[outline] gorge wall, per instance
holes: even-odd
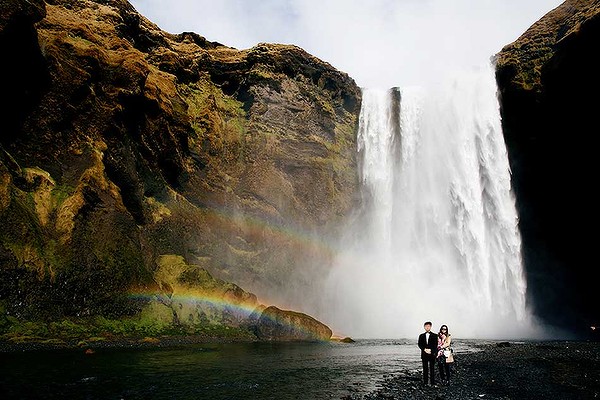
[[[1,0],[0,5],[0,42],[4,105],[0,110],[0,312],[15,319],[53,319],[99,315],[116,318],[137,314],[148,304],[147,293],[159,293],[159,300],[172,307],[164,318],[187,319],[184,305],[177,311],[171,303],[191,293],[221,298],[248,310],[259,305],[250,290],[275,303],[299,300],[334,254],[326,238],[335,237],[359,199],[355,138],[362,95],[352,78],[294,46],[261,44],[245,51],[208,41],[195,33],[167,34],[142,16],[126,0]],[[600,322],[600,315],[594,302],[598,277],[594,249],[598,216],[594,187],[596,180],[593,141],[600,88],[599,72],[600,1],[569,0],[540,20],[496,56],[502,119],[519,214],[529,302],[543,320],[579,333]],[[198,321],[215,316],[205,309]],[[238,323],[234,311],[226,323]]]
[[[174,292],[169,280],[159,280],[165,270],[156,261],[163,255],[173,255],[178,275],[186,273],[187,263],[219,280],[231,281],[276,303],[279,293],[293,293],[315,274],[304,271],[310,265],[321,266],[331,256],[322,240],[339,228],[357,199],[355,135],[361,92],[351,78],[295,46],[263,44],[241,51],[205,39],[194,33],[168,34],[141,16],[126,0],[69,0],[35,1],[3,0],[0,4],[0,47],[4,55],[0,70],[6,107],[0,109],[0,306],[14,318],[49,318],[92,315],[120,316],[139,312],[139,301],[133,301],[130,292]],[[233,284],[238,301],[253,298]]]
[[[598,182],[597,151],[593,138],[598,132],[598,116],[600,85],[600,1],[568,0],[538,21],[517,40],[504,48],[497,56],[497,81],[499,86],[504,135],[507,144],[522,233],[524,262],[527,274],[529,299],[536,314],[548,322],[577,333],[589,332],[589,326],[600,322],[600,313],[596,305],[597,282],[600,277],[596,259],[597,233],[599,210],[595,186]]]

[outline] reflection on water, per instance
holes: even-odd
[[[354,344],[332,343],[244,343],[197,345],[165,349],[101,349],[92,355],[85,355],[82,350],[32,352],[0,354],[0,392],[3,398],[71,398],[102,399],[145,399],[152,398],[185,399],[305,399],[338,398],[351,393],[358,394],[371,392],[385,376],[403,370],[420,368],[419,351],[414,340],[359,340]],[[457,351],[474,351],[476,342],[457,343]]]

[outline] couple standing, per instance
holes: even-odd
[[[438,334],[431,332],[432,323],[428,321],[424,325],[425,332],[420,335],[418,341],[418,346],[421,350],[421,357],[423,365],[423,373],[424,383],[427,384],[429,374],[431,386],[435,384],[435,366],[436,360],[439,367],[440,376],[443,384],[449,384],[450,378],[450,365],[454,360],[450,350],[451,338],[447,325],[442,325]]]

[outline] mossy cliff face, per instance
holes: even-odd
[[[497,56],[497,80],[499,85],[504,134],[508,149],[524,247],[523,252],[527,275],[529,295],[536,313],[547,321],[580,332],[589,329],[590,324],[600,322],[600,314],[595,304],[599,274],[596,264],[596,248],[594,231],[598,225],[599,208],[594,193],[597,180],[596,147],[591,143],[598,130],[598,94],[600,90],[600,1],[581,1],[569,0],[545,16],[513,43],[505,47]]]
[[[5,0],[0,3],[0,44],[3,54],[0,74],[5,80],[4,96],[10,105],[1,111],[0,166],[0,295],[8,314],[23,318],[137,314],[144,306],[129,292],[160,290],[158,257],[172,253],[224,280],[235,282],[274,301],[308,264],[323,265],[329,255],[320,242],[339,228],[355,202],[357,184],[355,146],[355,132],[360,104],[360,90],[348,76],[294,46],[262,44],[244,51],[209,42],[195,33],[167,34],[138,14],[128,2],[119,0],[80,0],[27,1]]]

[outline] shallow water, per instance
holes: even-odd
[[[0,354],[0,393],[2,398],[38,398],[135,399],[312,399],[338,398],[350,394],[365,394],[376,389],[385,376],[401,371],[420,368],[419,351],[414,340],[359,340],[353,344],[335,343],[242,343],[194,345],[162,349],[98,349],[95,354],[85,355],[82,350],[37,351]],[[475,351],[478,341],[464,341],[456,346],[457,352]]]

